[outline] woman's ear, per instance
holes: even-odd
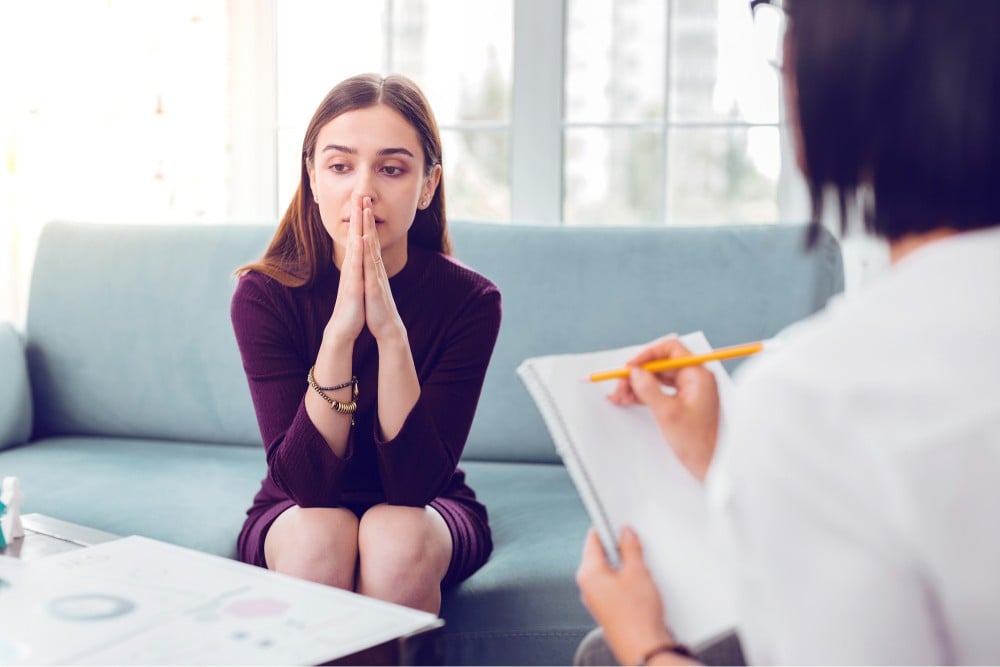
[[[426,208],[433,198],[440,181],[442,172],[442,168],[440,164],[436,164],[432,168],[430,172],[425,179],[422,189],[422,193],[418,204],[419,208]]]

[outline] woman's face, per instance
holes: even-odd
[[[422,209],[432,198],[440,177],[440,166],[435,166],[428,176],[425,172],[425,158],[418,133],[400,113],[385,105],[380,105],[346,112],[331,120],[319,130],[310,173],[310,184],[325,228],[333,240],[335,265],[340,267],[343,261],[352,210],[358,197],[370,197],[385,266],[403,268],[407,257],[407,236],[419,205]]]

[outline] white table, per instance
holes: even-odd
[[[0,608],[0,662],[16,664],[58,663],[175,664],[293,664],[303,661],[318,664],[438,664],[442,661],[441,632],[444,622],[433,615],[278,574],[224,558],[141,537],[124,538],[36,513],[22,516],[26,537],[13,541],[1,554],[15,558],[0,558],[0,584],[9,603]],[[64,652],[65,641],[78,648]],[[59,633],[59,649],[50,639]]]

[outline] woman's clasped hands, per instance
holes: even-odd
[[[355,340],[365,324],[377,342],[406,331],[399,315],[392,295],[388,277],[383,261],[371,197],[355,193],[352,197],[352,204],[344,259],[341,269],[341,278],[334,310],[327,327],[326,335],[333,335],[336,339]]]

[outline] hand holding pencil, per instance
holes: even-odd
[[[716,445],[719,421],[719,394],[714,374],[702,364],[709,360],[751,354],[764,348],[742,346],[719,349],[708,355],[692,355],[689,349],[674,335],[653,342],[627,363],[626,368],[611,371],[618,380],[608,399],[619,407],[643,404],[650,409],[664,438],[680,460],[697,479],[702,480],[707,472]],[[674,389],[672,393],[663,392],[664,386]]]

